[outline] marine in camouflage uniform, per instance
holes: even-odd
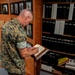
[[[23,58],[21,58],[21,57],[18,50],[20,48],[25,48],[26,44],[25,46],[26,42],[26,35],[25,30],[20,23],[15,17],[14,19],[7,22],[3,25],[2,30],[2,43],[1,58],[1,63],[2,67],[3,67],[10,73],[14,73],[22,75],[25,75],[25,63]]]

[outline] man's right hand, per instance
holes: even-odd
[[[33,55],[37,53],[38,51],[38,47],[32,47],[28,49],[28,52],[31,54],[29,55]]]

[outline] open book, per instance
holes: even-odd
[[[36,59],[37,60],[42,57],[45,53],[49,51],[49,49],[48,49],[43,46],[39,44],[37,44],[33,47],[38,47],[39,49],[38,54],[37,52],[34,56]]]

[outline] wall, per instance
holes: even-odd
[[[6,21],[10,20],[10,11],[9,9],[9,14],[0,14],[0,20]],[[0,0],[0,4],[4,3],[8,3],[8,7],[10,7],[9,0]]]
[[[22,1],[26,1],[24,0],[0,0],[0,4],[7,3],[8,3],[9,14],[0,14],[0,20],[2,20],[6,22],[7,21],[15,17],[17,17],[17,15],[11,15],[10,12],[10,3],[15,2]]]

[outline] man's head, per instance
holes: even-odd
[[[23,26],[25,26],[29,24],[32,20],[33,19],[33,15],[31,11],[27,9],[23,9],[17,18]]]

